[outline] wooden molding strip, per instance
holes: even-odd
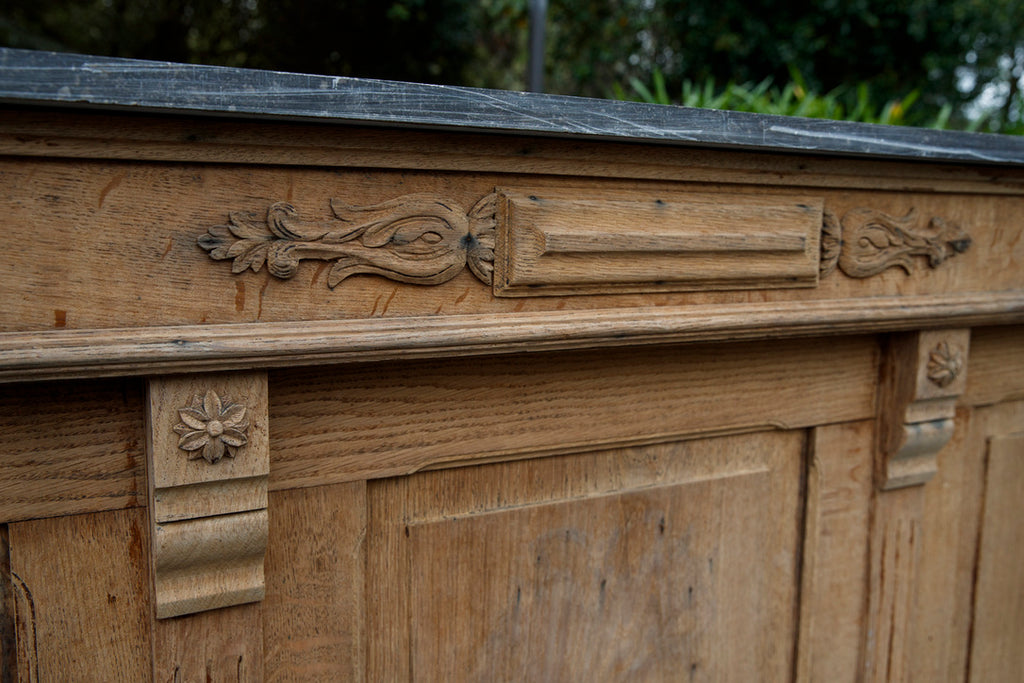
[[[487,315],[153,327],[88,330],[64,330],[0,333],[0,382],[89,377],[154,374],[358,362],[650,344],[816,336],[1017,323],[1024,322],[1024,291],[917,297],[884,297],[856,300],[834,300],[755,304],[710,305],[566,312],[523,313],[501,317]]]

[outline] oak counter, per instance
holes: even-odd
[[[0,639],[3,669],[15,680],[680,680],[1018,680],[1024,671],[1020,498],[1024,473],[1024,140],[527,94],[0,50],[0,195],[8,247],[0,254]]]

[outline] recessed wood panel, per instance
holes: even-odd
[[[14,586],[18,650],[18,679],[24,681],[141,681],[150,679],[152,650],[150,642],[152,605],[149,597],[148,542],[144,508],[18,522],[10,525],[10,571]]]
[[[979,543],[973,631],[970,658],[970,681],[1011,681],[1024,679],[1024,650],[1021,645],[1024,634],[1024,583],[1021,579],[1021,562],[1024,545],[1024,523],[1021,516],[1021,494],[1024,489],[1024,411],[1018,413],[1020,434],[994,437],[989,441],[983,515]]]
[[[803,451],[802,432],[773,432],[426,473],[375,487],[376,508],[382,515],[370,544],[371,561],[381,573],[368,587],[376,594],[380,631],[370,631],[371,676],[381,680],[676,680],[690,676],[698,680],[781,680],[790,675],[794,650],[800,477]]]

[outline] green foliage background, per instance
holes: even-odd
[[[1008,131],[1022,129],[1022,100],[1018,86],[1024,75],[1024,6],[1017,0],[549,0],[545,88],[550,92],[601,97],[617,96],[658,101],[901,123]],[[528,0],[6,0],[0,7],[0,44],[15,47],[367,77],[514,89],[525,88]]]

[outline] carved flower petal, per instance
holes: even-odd
[[[236,447],[245,445],[247,442],[246,436],[241,432],[235,429],[227,428],[220,436],[221,440],[227,445]]]
[[[190,408],[179,408],[179,415],[183,423],[196,430],[202,430],[206,428],[206,424],[211,417],[201,411]]]
[[[225,428],[233,428],[238,427],[240,423],[244,420],[246,412],[245,406],[238,404],[232,404],[225,407],[220,415],[220,420]]]
[[[204,430],[202,431],[195,431],[187,433],[181,436],[178,444],[179,448],[188,451],[193,451],[206,447],[210,440],[209,434]]]
[[[215,391],[211,389],[207,391],[207,392],[203,400],[203,408],[207,415],[209,415],[211,419],[221,414],[222,410],[221,400]]]
[[[220,460],[224,453],[224,443],[219,439],[211,439],[204,448],[203,452],[203,456],[209,463],[215,463]]]

